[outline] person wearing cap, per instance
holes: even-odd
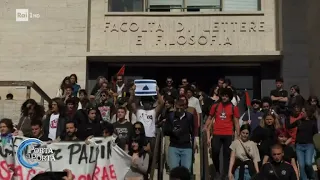
[[[233,93],[232,89],[228,88],[221,88],[220,91],[220,101],[212,106],[210,111],[209,116],[206,121],[205,128],[207,135],[208,146],[212,145],[211,150],[212,148],[212,160],[215,166],[216,170],[216,175],[218,179],[220,170],[219,165],[220,165],[219,158],[221,146],[223,146],[223,171],[222,178],[226,178],[228,174],[229,165],[231,152],[230,146],[233,140],[234,135],[238,138],[240,130],[239,123],[239,110],[237,106],[235,106],[230,102],[233,97]],[[211,140],[210,131],[213,125],[213,136]],[[234,134],[234,129],[236,130],[236,134]]]
[[[263,112],[261,112],[261,101],[257,99],[253,99],[251,102],[252,109],[247,111],[243,117],[242,119],[244,124],[250,124],[252,132],[256,127],[258,127],[260,123],[260,120],[261,122],[263,116]]]

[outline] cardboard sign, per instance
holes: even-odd
[[[129,170],[132,161],[130,156],[114,143],[112,137],[106,138],[94,138],[90,140],[92,143],[88,145],[83,142],[61,142],[49,144],[46,146],[53,149],[55,160],[54,162],[42,162],[36,167],[29,169],[21,165],[20,164],[15,156],[18,147],[25,137],[13,137],[13,140],[5,145],[0,144],[0,180],[30,180],[37,174],[47,171],[61,171],[65,169],[70,169],[73,174],[74,180],[119,180],[124,179],[126,174]]]
[[[157,90],[156,92],[157,87],[157,83],[156,80],[146,79],[138,79],[140,80],[135,80],[134,83],[136,87],[135,94],[135,96],[156,96],[157,94]]]

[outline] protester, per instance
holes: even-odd
[[[263,159],[265,155],[269,155],[269,148],[277,142],[276,131],[278,129],[281,127],[276,114],[272,111],[264,115],[262,121],[261,121],[259,126],[254,130],[250,139],[256,143],[258,144],[259,153],[260,155],[260,159]]]
[[[270,94],[270,96],[272,100],[273,107],[276,111],[276,112],[280,114],[285,113],[286,109],[286,106],[285,106],[288,101],[288,93],[287,91],[283,89],[283,84],[284,82],[282,78],[277,78],[275,82],[276,84],[276,89],[271,91]]]
[[[63,141],[80,141],[80,139],[78,139],[76,135],[77,131],[77,128],[75,122],[71,121],[67,121],[69,122],[66,122],[66,128],[65,126],[66,131],[65,136],[60,139]]]
[[[137,122],[133,124],[134,133],[133,134],[133,138],[138,139],[141,141],[141,145],[142,145],[145,151],[150,153],[151,149],[150,146],[151,146],[149,142],[147,140],[145,134],[145,130],[143,124],[141,122]]]
[[[315,179],[315,173],[312,166],[312,162],[314,157],[314,151],[313,136],[318,133],[317,125],[316,124],[313,118],[314,118],[314,110],[311,108],[306,108],[305,111],[304,116],[303,118],[292,123],[287,122],[286,127],[290,129],[293,128],[297,127],[296,144],[296,150],[299,167],[300,172],[300,176],[302,180],[313,179]]]
[[[67,117],[65,113],[66,111],[65,105],[61,99],[59,98],[54,98],[49,104],[50,112],[46,118],[43,123],[43,128],[45,136],[46,136],[50,139],[54,140],[58,137],[62,136],[65,131],[65,122],[67,122]]]
[[[78,78],[76,74],[71,74],[70,77],[70,83],[72,86],[72,96],[77,97],[78,93],[81,88],[80,85],[76,84],[78,83]]]
[[[70,77],[68,76],[66,76],[61,83],[61,84],[56,94],[56,97],[63,98],[65,97],[65,90],[66,86],[70,84]]]
[[[77,110],[77,106],[76,105],[77,103],[75,98],[69,98],[71,99],[67,99],[65,103],[66,105],[66,115],[69,120],[73,120],[74,117]]]
[[[112,99],[110,102],[110,98],[112,98],[107,91],[106,92],[105,90],[100,93],[100,101],[97,105],[97,107],[101,115],[101,119],[104,121],[111,123],[111,119],[112,117],[115,113],[115,107],[113,103],[112,104]]]
[[[99,116],[97,116],[98,111],[95,107],[91,106],[86,109],[87,114],[86,119],[83,123],[79,124],[78,131],[77,135],[79,139],[83,141],[84,140],[91,136],[96,137],[101,137],[103,133],[102,132],[102,125],[101,127]]]
[[[290,124],[294,123],[294,122],[303,118],[304,116],[304,112],[302,112],[302,106],[296,105],[297,104],[292,104],[292,110],[289,116],[289,118]],[[290,138],[290,142],[286,142],[286,144],[288,144],[292,146],[295,150],[296,137],[297,131],[297,127],[293,128],[287,128],[291,139]],[[283,126],[286,127],[286,124]],[[288,122],[288,119],[287,120]]]
[[[167,77],[166,81],[166,85],[168,85],[161,90],[161,95],[164,96],[169,96],[173,98],[173,99],[177,99],[178,97],[178,93],[177,89],[173,87],[173,81],[172,77]]]
[[[257,146],[254,142],[249,140],[249,138],[251,130],[250,125],[246,124],[245,124],[241,126],[240,131],[240,139],[234,140],[230,146],[231,152],[229,170],[228,177],[229,175],[229,180],[249,180],[259,172],[258,162],[260,162],[260,158],[259,153]]]
[[[255,128],[259,126],[263,116],[263,114],[260,110],[261,105],[261,101],[257,99],[253,99],[251,102],[252,109],[246,112],[245,113],[242,119],[243,121],[243,123],[247,123],[250,124],[251,130],[252,131],[254,131]]]
[[[117,116],[119,119],[118,121],[113,124],[114,130],[114,132],[117,136],[117,143],[119,147],[128,152],[130,144],[130,138],[131,140],[134,134],[132,124],[125,119],[126,109],[122,107],[119,107],[117,111]]]
[[[79,92],[79,99],[78,108],[76,109],[80,110],[78,109],[82,109],[83,106],[84,108],[89,101],[87,91],[83,89],[80,89]]]
[[[127,175],[133,176],[137,176],[134,174],[139,174],[143,175],[144,179],[144,180],[148,180],[148,173],[147,173],[149,165],[149,155],[144,149],[143,139],[142,141],[140,138],[141,137],[136,137],[132,139],[131,138],[129,151],[128,155],[132,156],[132,162],[131,167]]]
[[[239,124],[239,116],[240,118],[238,107],[233,105],[230,100],[233,98],[233,91],[229,88],[221,88],[220,91],[220,99],[219,103],[213,105],[210,111],[209,116],[206,121],[205,128],[207,135],[208,146],[212,145],[211,146],[212,152],[212,160],[214,164],[216,169],[215,178],[220,178],[220,163],[219,158],[221,146],[223,147],[223,172],[221,176],[223,179],[227,177],[229,171],[228,171],[230,159],[231,150],[229,148],[233,140],[234,135],[238,138],[240,129]],[[213,129],[212,133],[213,137],[211,139],[211,134],[210,132],[213,125]],[[236,134],[234,134],[234,129],[236,130]]]
[[[45,113],[44,108],[37,103],[34,99],[28,99],[22,104],[21,109],[21,117],[17,126],[18,131],[21,131],[20,135],[22,135],[26,137],[30,137],[32,136],[31,123],[33,121],[37,121],[42,120],[43,117]]]
[[[259,179],[265,179],[270,180],[274,179],[275,180],[297,180],[297,177],[295,172],[292,166],[288,163],[284,161],[283,160],[284,153],[281,145],[275,144],[277,145],[273,145],[271,149],[271,154],[272,158],[270,162],[268,162],[262,166],[261,171],[261,178]]]
[[[10,119],[5,118],[0,120],[0,126],[1,144],[4,145],[11,143],[13,139],[12,138],[13,134],[12,134],[15,130],[14,131],[13,123],[11,119]]]
[[[158,115],[161,113],[164,103],[164,101],[162,97],[159,92],[159,88],[157,86],[156,92],[157,90],[157,96],[156,107],[154,107],[155,102],[154,97],[147,96],[143,97],[140,98],[140,102],[138,104],[135,100],[135,84],[130,90],[130,97],[128,101],[130,102],[127,102],[131,105],[131,109],[134,114],[136,114],[137,120],[137,121],[141,122],[144,125],[147,141],[151,144],[152,152],[154,147],[156,134],[156,123]]]
[[[298,168],[297,166],[296,159],[296,155],[294,149],[290,146],[287,145],[287,142],[290,137],[290,135],[288,131],[284,128],[281,128],[277,130],[276,133],[278,140],[278,144],[281,144],[283,149],[284,154],[283,159],[286,162],[290,163],[294,169],[297,176],[298,178],[299,176]],[[268,154],[264,156],[263,163],[264,164],[268,162],[269,162],[270,157],[272,157],[272,155],[270,154]],[[271,154],[271,149],[270,152]]]
[[[170,143],[168,152],[169,166],[171,170],[180,165],[185,167],[190,170],[192,163],[192,144],[190,140],[195,138],[194,131],[194,124],[193,115],[185,110],[185,102],[182,100],[178,100],[175,105],[175,112],[170,113],[169,118],[165,121],[164,130],[164,134],[170,137]]]
[[[32,136],[30,137],[38,139],[42,141],[51,141],[53,140],[47,137],[49,136],[45,136],[43,130],[42,121],[40,120],[35,121],[37,120],[31,122]]]
[[[305,100],[300,94],[300,89],[298,85],[293,85],[292,87],[291,85],[290,92],[290,97],[288,101],[288,107],[290,108],[294,108],[293,104],[294,105],[298,105],[296,106],[303,107],[305,104]]]

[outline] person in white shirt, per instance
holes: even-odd
[[[44,121],[43,125],[44,135],[53,140],[54,140],[63,135],[65,128],[65,122],[67,122],[67,119],[65,113],[66,112],[64,103],[63,102],[60,98],[54,98],[49,104],[50,113],[49,113]]]
[[[188,106],[191,107],[195,108],[196,112],[197,112],[198,122],[198,128],[200,124],[200,118],[202,113],[202,109],[201,108],[199,99],[193,96],[194,94],[193,90],[191,88],[187,88],[186,92],[188,93],[186,95],[188,99]]]
[[[151,150],[153,153],[154,143],[155,145],[156,130],[156,126],[155,124],[164,104],[164,101],[162,97],[159,92],[159,88],[157,86],[157,102],[155,107],[154,104],[153,97],[149,96],[141,97],[141,99],[140,104],[135,103],[135,84],[130,90],[130,94],[129,103],[132,107],[132,111],[136,116],[138,121],[142,123],[144,125],[146,138],[147,140],[151,145]]]

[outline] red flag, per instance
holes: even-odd
[[[251,106],[251,100],[249,96],[249,94],[247,90],[245,90],[245,99],[247,107],[250,108]]]
[[[125,65],[123,65],[119,70],[117,74],[115,74],[112,78],[112,82],[115,86],[117,80],[117,76],[124,76],[125,70]]]
[[[123,65],[119,71],[118,70],[117,76],[123,76],[125,73],[125,65]]]

